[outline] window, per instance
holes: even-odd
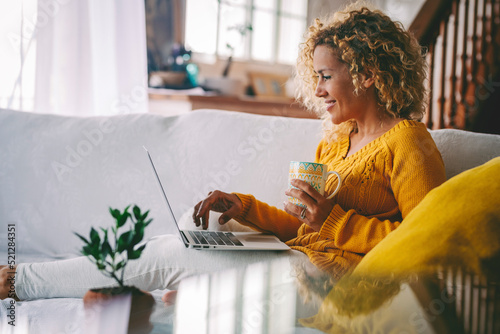
[[[186,9],[186,28],[185,43],[193,52],[215,55],[228,56],[232,53],[235,58],[290,64],[294,63],[297,57],[298,47],[306,28],[307,18],[307,0],[187,0]],[[244,28],[250,26],[251,30]]]

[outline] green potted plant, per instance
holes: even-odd
[[[110,228],[100,228],[101,233],[92,227],[88,239],[79,234],[75,233],[84,243],[80,253],[88,257],[104,275],[113,278],[118,286],[88,290],[83,299],[85,309],[93,308],[98,304],[104,305],[111,302],[116,296],[131,295],[131,306],[129,318],[129,333],[148,333],[152,327],[149,321],[149,317],[152,312],[155,303],[152,295],[133,286],[125,286],[124,281],[124,273],[129,261],[139,259],[147,244],[138,245],[143,241],[145,227],[151,223],[152,219],[147,219],[150,210],[143,213],[139,207],[135,205],[132,209],[132,213],[129,212],[130,204],[122,211],[116,209],[108,208],[115,221],[115,225]],[[130,228],[122,233],[118,233],[130,221]]]

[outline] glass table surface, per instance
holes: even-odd
[[[497,281],[449,269],[426,275],[412,275],[402,278],[380,278],[344,279],[338,282],[329,275],[317,269],[309,262],[296,262],[285,258],[276,261],[257,263],[243,268],[192,277],[183,281],[179,288],[171,330],[176,333],[402,333],[500,333],[500,293]]]

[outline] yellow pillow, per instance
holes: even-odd
[[[500,253],[500,156],[478,167],[466,171],[452,178],[430,192],[425,197],[404,220],[400,226],[385,238],[365,256],[351,275],[386,276],[390,274],[397,276],[415,272],[433,271],[440,266],[450,266],[459,265],[468,270],[479,273],[486,269],[484,265],[493,264]]]

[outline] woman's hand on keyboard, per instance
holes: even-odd
[[[234,217],[241,213],[243,206],[241,201],[236,195],[223,192],[216,190],[217,191],[210,192],[204,200],[194,206],[193,220],[197,228],[201,224],[203,229],[207,229],[209,220],[209,212],[212,211],[218,212],[223,214],[219,218],[219,224],[224,224]]]

